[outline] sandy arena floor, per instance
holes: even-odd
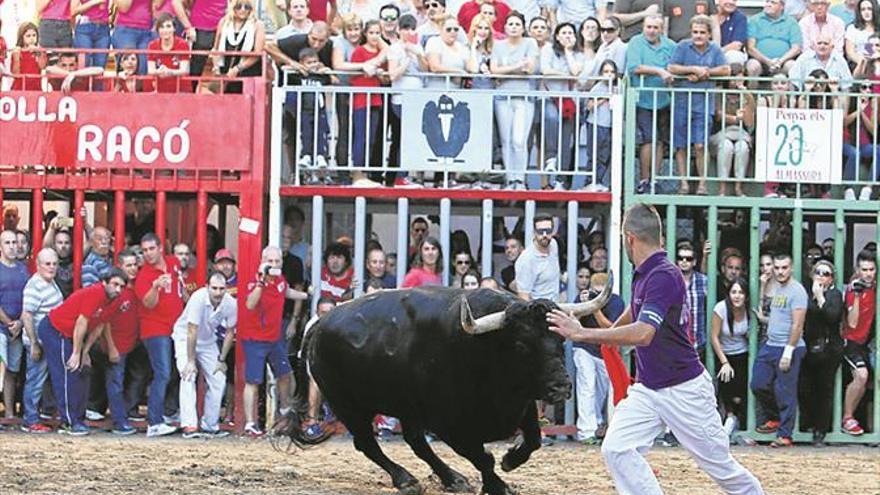
[[[127,494],[185,494],[194,493],[229,494],[358,495],[395,493],[387,475],[356,451],[349,440],[337,439],[312,450],[287,454],[275,451],[267,441],[232,438],[217,440],[147,439],[141,435],[122,439],[105,433],[77,439],[51,434],[39,437],[8,431],[0,433],[0,494],[63,494],[96,493],[104,495]],[[864,447],[795,448],[780,452],[765,447],[738,448],[734,455],[760,478],[769,494],[880,494],[880,449]],[[598,449],[565,442],[538,450],[529,462],[514,472],[501,476],[522,494],[613,494],[613,488]],[[722,493],[680,448],[656,448],[649,456],[652,465],[660,471],[660,482],[667,494],[705,495]],[[401,440],[382,444],[387,454],[420,478],[429,495],[441,494],[439,482],[430,477],[429,468],[416,458]],[[480,485],[475,469],[440,442],[433,443],[435,451],[469,478],[476,489]],[[491,446],[497,460],[507,448],[506,443]]]

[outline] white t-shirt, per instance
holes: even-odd
[[[216,344],[216,328],[222,326],[229,330],[236,326],[237,318],[237,307],[236,300],[226,292],[216,309],[211,304],[207,287],[202,287],[192,294],[182,314],[175,323],[172,336],[174,340],[186,341],[188,332],[188,325],[192,323],[198,326],[197,335],[197,345]]]
[[[458,69],[465,71],[469,54],[467,47],[457,41],[450,46],[443,42],[440,36],[435,36],[428,39],[425,48],[426,55],[431,55],[438,54],[440,57],[440,63],[445,67]],[[447,88],[446,78],[450,75],[446,74],[438,74],[438,76],[427,78],[424,82],[424,87],[429,88]],[[457,87],[458,82],[458,78],[452,78],[452,87]]]
[[[728,324],[726,302],[723,300],[717,303],[713,310],[714,314],[718,316],[722,322],[719,338],[723,352],[727,355],[733,355],[742,354],[748,352],[748,339],[749,325],[748,318],[745,318],[741,321],[734,320],[734,326],[732,335]]]
[[[517,288],[518,292],[526,292],[534,299],[544,298],[556,302],[558,301],[560,284],[560,272],[558,252],[558,246],[554,238],[550,240],[549,251],[546,255],[540,254],[532,244],[520,255],[515,264],[515,268]]]
[[[867,51],[866,47],[868,42],[869,37],[875,33],[873,33],[857,29],[854,24],[847,26],[845,33],[845,40],[850,41],[854,46],[857,52],[862,55],[867,55]]]
[[[391,87],[397,89],[419,89],[423,87],[422,79],[418,74],[420,70],[418,58],[417,56],[407,51],[406,43],[398,42],[391,45],[388,49],[387,56],[389,61],[393,60],[400,64],[405,64],[407,67],[403,75],[397,79],[391,82]],[[401,104],[401,97],[398,93],[391,97],[392,104]],[[420,46],[416,45],[420,51]]]

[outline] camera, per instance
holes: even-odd
[[[859,294],[865,290],[871,288],[873,285],[861,279],[857,279],[852,282],[852,286],[853,290],[856,294]]]
[[[59,228],[62,229],[68,228],[67,229],[73,228],[74,223],[74,219],[69,217],[59,217],[57,223]]]
[[[262,274],[265,276],[280,276],[282,273],[281,269],[277,268],[273,268],[269,265],[265,263],[262,267]]]

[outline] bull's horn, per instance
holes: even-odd
[[[609,271],[608,276],[608,280],[603,291],[596,297],[588,301],[579,303],[568,303],[559,305],[561,310],[578,318],[587,316],[604,307],[608,300],[612,291],[613,279],[613,273]]]
[[[500,329],[502,325],[504,316],[504,312],[497,312],[479,318],[475,320],[471,312],[469,305],[465,296],[461,296],[460,315],[462,329],[467,333],[471,335],[478,335]]]

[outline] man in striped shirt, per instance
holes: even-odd
[[[58,255],[50,248],[44,248],[37,255],[37,272],[28,281],[23,292],[23,303],[22,320],[25,332],[23,340],[27,362],[26,375],[23,397],[24,414],[21,430],[30,433],[45,433],[53,431],[50,426],[40,423],[38,410],[44,384],[48,376],[48,367],[39,342],[36,336],[36,329],[49,312],[62,304],[64,296],[55,281],[58,264]]]
[[[81,275],[83,287],[87,287],[101,281],[110,271],[113,266],[112,254],[110,253],[111,235],[110,231],[103,227],[95,227],[91,236],[91,248],[83,263]]]

